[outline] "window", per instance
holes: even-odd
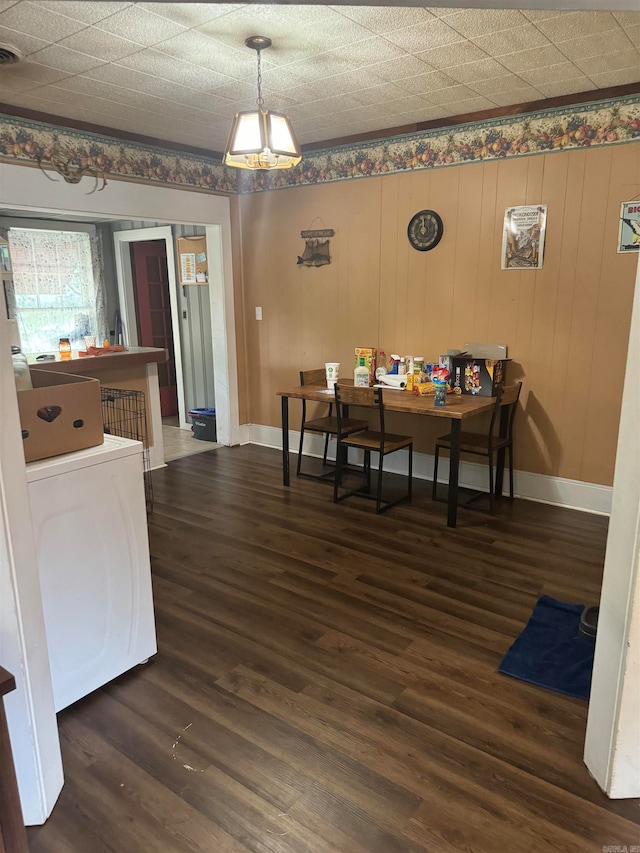
[[[94,276],[90,234],[79,231],[52,231],[11,227],[8,234],[13,272],[14,301],[20,332],[23,352],[38,353],[57,350],[60,337],[70,337],[73,349],[84,349],[83,335],[98,333],[96,302],[97,298]]]

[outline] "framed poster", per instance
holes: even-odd
[[[547,205],[513,206],[506,209],[504,218],[501,263],[501,268],[505,270],[510,269],[522,270],[529,269],[541,269],[543,265],[543,259],[546,225]]]
[[[640,201],[622,203],[621,208],[617,253],[636,252],[640,251]]]

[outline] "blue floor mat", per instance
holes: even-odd
[[[527,625],[511,646],[500,664],[498,671],[518,679],[574,697],[589,700],[594,654],[594,642],[582,636],[579,632],[580,617],[585,605],[565,603],[544,595],[538,599]]]

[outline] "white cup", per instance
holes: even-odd
[[[96,345],[96,336],[90,335],[85,335],[84,338],[85,346],[87,350],[91,347],[95,347]]]
[[[327,384],[327,388],[332,389],[336,386],[335,385],[339,378],[339,371],[340,363],[325,363],[326,378]]]

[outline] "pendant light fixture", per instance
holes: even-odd
[[[261,51],[271,46],[271,41],[268,37],[253,36],[245,39],[245,45],[257,52],[257,109],[236,114],[226,148],[223,162],[229,166],[252,170],[290,169],[301,161],[302,155],[288,116],[263,109],[261,66]]]

